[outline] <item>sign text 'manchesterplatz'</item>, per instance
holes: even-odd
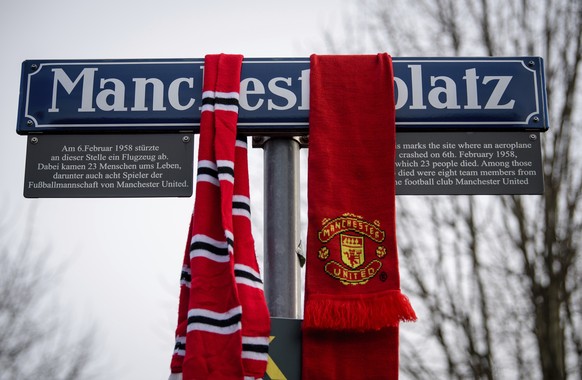
[[[32,60],[23,62],[17,132],[23,134],[44,132],[139,131],[198,131],[199,126],[204,59],[151,60]],[[544,131],[548,129],[543,61],[540,57],[471,58],[395,58],[393,62],[395,78],[396,125],[399,131],[434,130],[531,130]],[[250,59],[243,60],[240,95],[239,130],[248,134],[308,134],[309,104],[309,58],[278,58]]]

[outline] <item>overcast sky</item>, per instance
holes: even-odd
[[[138,380],[167,378],[177,312],[179,277],[187,229],[194,198],[98,199],[24,199],[23,192],[26,138],[15,133],[21,62],[28,59],[196,58],[212,53],[238,53],[250,57],[306,57],[313,53],[326,53],[323,36],[325,28],[339,31],[340,19],[349,0],[244,1],[152,0],[111,0],[93,1],[71,0],[0,0],[0,212],[12,220],[13,235],[32,234],[37,247],[50,248],[55,262],[65,263],[66,272],[61,283],[60,305],[71,314],[69,319],[73,325],[88,322],[98,330],[99,350],[112,368],[104,379]],[[255,234],[260,247],[262,183],[262,151],[252,150],[250,163],[256,168],[251,177]],[[26,224],[25,215],[33,209],[36,216],[32,225]]]

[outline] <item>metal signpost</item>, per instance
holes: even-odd
[[[32,60],[23,62],[17,132],[28,137],[24,195],[28,197],[119,197],[190,196],[192,192],[193,135],[199,131],[204,59],[152,59],[147,60]],[[538,57],[472,58],[401,58],[393,57],[397,136],[396,179],[397,194],[539,194],[543,193],[540,136],[548,127],[543,60]],[[272,317],[300,319],[299,234],[299,149],[307,143],[309,131],[309,58],[247,58],[242,63],[238,131],[253,137],[254,145],[264,148],[265,166],[264,178],[265,184],[264,269],[266,297]],[[286,368],[274,358],[270,368]],[[273,326],[281,332],[280,323],[279,319]]]

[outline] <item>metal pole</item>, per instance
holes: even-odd
[[[299,157],[300,143],[292,138],[269,138],[264,144],[264,259],[265,292],[268,307],[272,317],[293,318],[301,318],[301,291],[300,264],[296,252],[300,242]]]

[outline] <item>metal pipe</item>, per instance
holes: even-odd
[[[301,289],[300,264],[296,252],[300,241],[299,158],[300,143],[296,140],[289,138],[268,138],[263,145],[264,153],[264,265],[265,293],[268,307],[272,317],[291,318],[301,318]]]

